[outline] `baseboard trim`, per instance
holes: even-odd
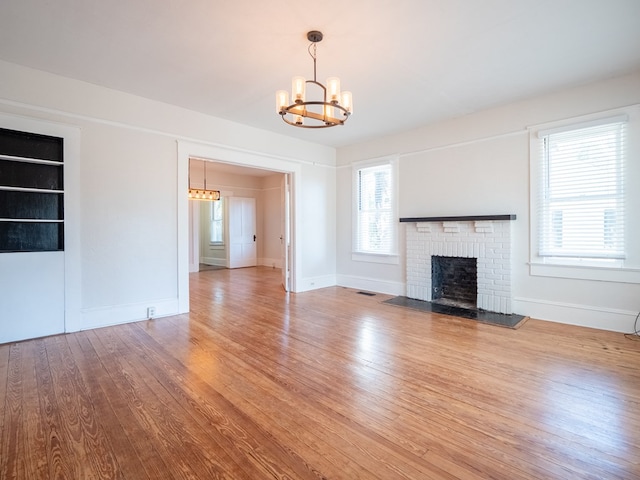
[[[520,297],[513,298],[514,312],[537,319],[560,323],[623,333],[632,333],[637,312],[633,311],[567,303]],[[178,299],[170,299],[152,300],[141,303],[82,309],[81,314],[82,319],[79,331],[138,321],[147,319],[147,308],[153,306],[156,310],[155,318],[179,314]],[[383,281],[364,277],[341,275],[327,275],[303,279],[301,292],[334,286],[338,286],[393,295],[405,295],[405,285],[400,282]]]
[[[633,332],[634,321],[639,312],[609,308],[549,301],[519,297],[515,297],[513,301],[514,312],[533,318],[566,324],[624,333],[629,333]]]
[[[259,258],[258,260],[258,264],[262,266],[265,266],[275,268],[282,268],[282,259],[278,258]]]
[[[156,311],[154,318],[158,318],[166,316],[175,315],[179,314],[178,298],[174,299],[152,300],[142,303],[101,307],[82,310],[82,325],[80,330],[84,330],[103,327],[149,319],[147,318],[147,307],[155,307]]]
[[[218,266],[225,267],[227,266],[226,259],[222,259],[213,257],[201,257],[200,262],[200,263],[208,265]]]
[[[337,275],[337,285],[345,287],[393,295],[405,295],[406,288],[405,283],[401,282],[388,281],[363,277],[347,275]]]
[[[324,276],[310,277],[304,278],[297,283],[295,292],[297,293],[329,287],[336,286],[336,275],[326,275]]]

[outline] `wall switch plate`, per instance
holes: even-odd
[[[154,318],[156,314],[156,308],[154,307],[148,307],[147,310],[147,317],[150,319]]]

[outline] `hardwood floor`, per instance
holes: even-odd
[[[0,478],[5,479],[179,479],[325,479],[640,479],[640,344],[619,334],[533,320],[514,330],[381,304],[387,295],[366,296],[339,286],[300,294],[285,295],[279,284],[279,270],[256,268],[202,272],[191,276],[191,314],[4,345],[0,345]]]

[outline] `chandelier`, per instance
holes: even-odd
[[[293,103],[289,104],[289,93],[283,89],[276,92],[276,109],[286,123],[297,127],[308,128],[325,128],[344,124],[353,111],[352,95],[349,91],[340,92],[340,78],[334,77],[327,78],[326,87],[316,80],[316,53],[317,43],[323,39],[323,34],[319,31],[311,31],[307,33],[307,38],[311,43],[308,48],[309,55],[313,58],[313,80],[307,80],[300,76],[293,76],[291,98]],[[315,95],[308,95],[307,85],[317,90]],[[315,100],[307,99],[307,97],[315,98]]]
[[[195,200],[214,200],[212,201],[220,200],[221,196],[220,191],[216,190],[211,190],[207,189],[206,180],[206,161],[202,161],[203,165],[203,169],[204,189],[195,189],[191,187],[190,175],[191,173],[191,158],[189,158],[189,162],[188,193],[188,198]]]

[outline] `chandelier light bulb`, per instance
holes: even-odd
[[[280,114],[283,110],[285,108],[289,105],[289,95],[287,91],[283,90],[279,90],[276,94],[276,111]]]
[[[306,81],[304,77],[298,76],[292,77],[292,98],[295,103],[302,103],[305,101]]]
[[[345,108],[349,115],[353,113],[353,109],[352,94],[350,91],[344,91],[341,96],[342,100],[341,101],[341,105]]]
[[[340,79],[337,77],[331,77],[327,79],[327,101],[333,103],[340,103]]]

